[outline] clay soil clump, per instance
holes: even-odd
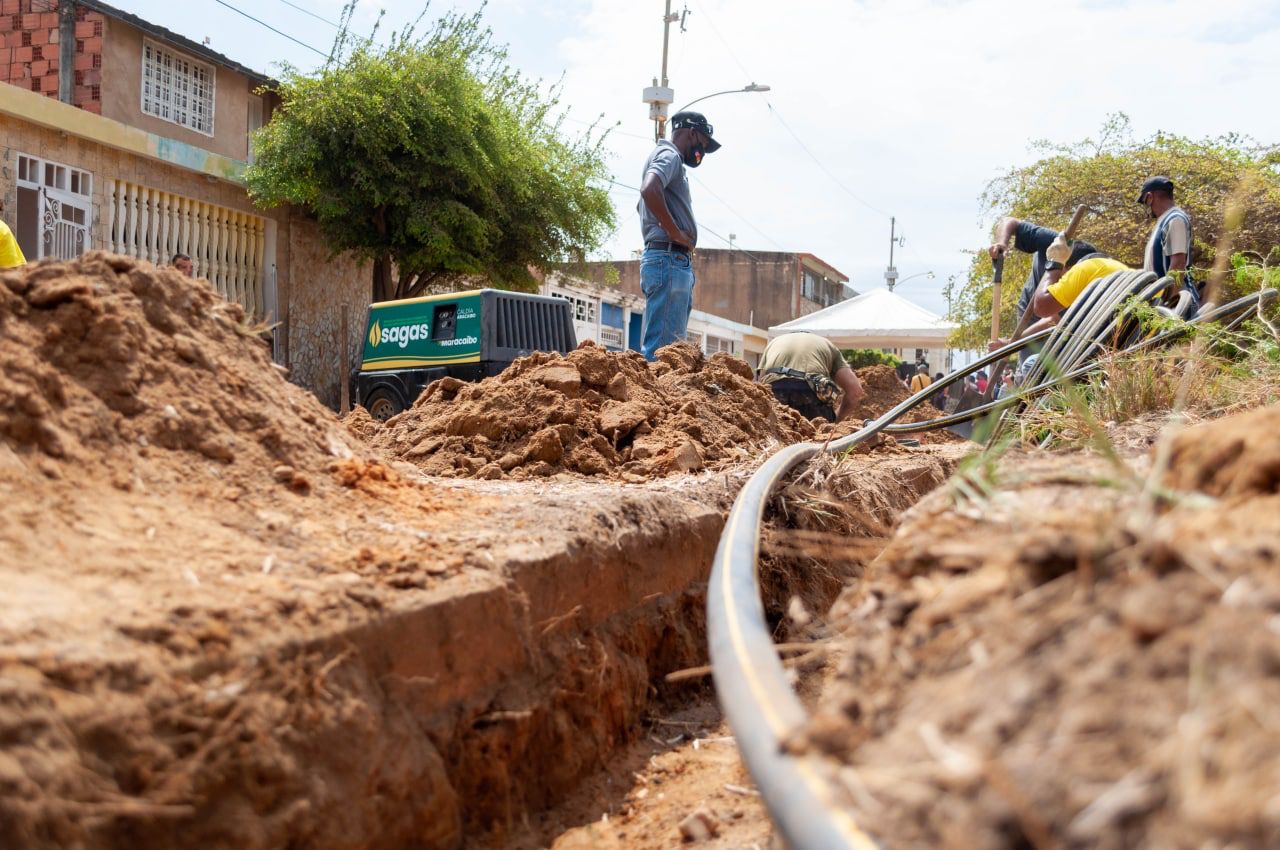
[[[565,356],[540,352],[517,360],[499,375],[472,385],[449,377],[432,383],[410,409],[391,419],[371,437],[367,415],[349,417],[349,427],[391,458],[406,460],[432,475],[522,480],[565,472],[585,476],[606,476],[638,481],[680,472],[692,472],[748,459],[764,449],[813,437],[814,428],[807,420],[775,401],[768,389],[754,382],[748,365],[724,353],[706,359],[695,347],[681,343],[663,348],[652,365],[635,352],[611,353],[589,343]]]
[[[1274,436],[1280,425],[1280,407],[1271,407],[1182,430],[1164,447],[1173,462],[1155,489],[1145,484],[1161,448],[1125,459],[1129,472],[1091,453],[1010,452],[986,474],[993,489],[977,504],[971,490],[945,486],[916,507],[861,583],[848,589],[831,612],[846,646],[839,674],[795,748],[824,754],[845,766],[839,786],[846,808],[887,846],[957,848],[1263,848],[1280,846],[1280,746],[1271,717],[1280,701],[1280,479]]]

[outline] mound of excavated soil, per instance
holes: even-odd
[[[337,457],[351,457],[350,439],[312,395],[286,382],[250,329],[242,307],[221,298],[206,284],[123,257],[95,252],[69,263],[45,263],[0,274],[0,439],[14,450],[117,475],[120,488],[131,488],[137,463],[167,463],[176,471],[208,460],[227,467],[266,488],[282,486],[301,491]]]
[[[499,375],[474,384],[446,378],[432,383],[410,409],[390,420],[370,441],[389,456],[412,462],[431,475],[523,479],[565,472],[591,476],[617,475],[630,480],[694,471],[745,458],[769,446],[811,438],[815,429],[806,419],[776,402],[768,389],[754,382],[748,365],[723,353],[705,359],[695,347],[682,343],[659,350],[657,362],[649,364],[636,352],[611,353],[589,344],[565,356],[540,352],[516,361]],[[369,417],[357,415],[348,420],[353,431],[368,440]]]
[[[1280,505],[1274,436],[1280,408],[1270,408],[1186,429],[1173,438],[1167,493],[1153,504],[1143,489],[1144,460],[1132,459],[1138,475],[1131,479],[1095,455],[1017,452],[1006,455],[988,482],[998,485],[1014,469],[1018,478],[976,504],[949,487],[919,505],[861,583],[847,590],[832,612],[848,651],[833,684],[797,746],[825,753],[848,767],[839,773],[844,806],[888,847],[988,848],[1035,847],[1186,850],[1209,847],[1280,847],[1280,742],[1273,719],[1280,697]]]

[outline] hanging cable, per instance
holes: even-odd
[[[215,0],[213,1],[231,10],[300,46],[312,51],[318,55],[327,59],[330,55],[266,23],[231,5],[223,0]]]

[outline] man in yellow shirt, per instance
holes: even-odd
[[[1099,251],[1090,243],[1077,240],[1072,243],[1072,251],[1065,264],[1047,261],[1045,273],[1034,293],[1030,305],[1032,313],[1040,319],[1024,331],[1024,337],[1056,325],[1066,309],[1075,302],[1087,286],[1095,280],[1130,268]],[[993,351],[1008,344],[1008,339],[997,339],[989,343],[988,350]]]
[[[1064,266],[1050,261],[1046,267],[1046,273],[1033,296],[1031,305],[1034,315],[1044,320],[1032,326],[1028,333],[1056,323],[1062,312],[1075,301],[1090,283],[1119,271],[1127,271],[1128,267],[1100,252],[1089,243],[1078,241],[1072,244],[1072,252]]]
[[[6,223],[0,218],[0,269],[12,268],[26,264],[26,260],[14,235]],[[0,200],[0,214],[4,213],[4,205]]]

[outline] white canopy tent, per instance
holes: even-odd
[[[928,349],[931,353],[929,360],[936,369],[946,362],[946,338],[958,326],[886,289],[875,289],[851,299],[768,329],[770,338],[793,332],[805,331],[826,337],[842,349],[865,348],[899,350],[906,359],[914,359],[914,349]]]

